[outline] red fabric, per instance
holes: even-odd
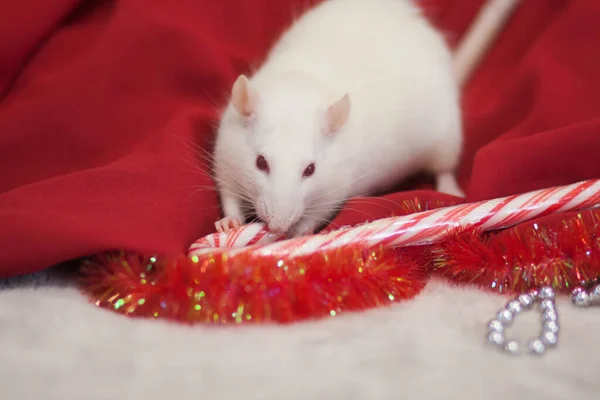
[[[22,274],[93,253],[121,248],[151,254],[183,253],[190,242],[213,231],[213,221],[219,217],[218,202],[206,170],[196,156],[196,145],[209,151],[219,107],[237,74],[257,65],[276,36],[310,0],[187,0],[51,1],[42,7],[34,0],[4,3],[0,21],[0,277]],[[459,178],[470,200],[486,199],[600,176],[597,154],[600,147],[600,55],[596,48],[600,40],[600,4],[595,0],[552,0],[535,2],[524,2],[467,88],[464,97],[466,144]],[[457,42],[482,0],[423,0],[433,20],[446,32],[451,43]],[[448,198],[430,191],[397,193],[371,202],[357,201],[335,220],[336,225],[389,215],[401,200],[420,195],[448,202]]]

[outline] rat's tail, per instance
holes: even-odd
[[[505,25],[510,16],[522,0],[486,0],[461,40],[455,52],[454,59],[454,67],[459,85],[462,86],[469,80],[472,74],[494,42],[497,36]]]

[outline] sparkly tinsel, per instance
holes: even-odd
[[[380,249],[367,250],[355,247],[348,247],[343,249],[287,259],[272,257],[258,257],[243,253],[232,257],[222,253],[199,258],[166,259],[123,253],[104,254],[85,262],[82,268],[84,289],[93,295],[98,306],[110,308],[119,313],[133,316],[169,319],[193,323],[234,323],[289,322],[318,317],[338,315],[345,312],[386,305],[415,296],[424,287],[426,271],[410,260],[401,260],[396,251]]]
[[[368,249],[355,246],[298,257],[281,258],[256,256],[245,252],[231,257],[224,253],[189,259],[158,258],[123,252],[103,254],[85,262],[81,271],[83,288],[99,305],[126,315],[169,319],[193,323],[234,323],[289,322],[327,316],[389,304],[415,296],[423,287],[430,272],[444,276],[452,283],[471,284],[494,291],[524,293],[547,286],[559,293],[570,293],[575,287],[589,285],[600,277],[600,210],[565,214],[562,220],[529,222],[498,232],[483,233],[473,229],[450,232],[444,241],[435,245],[390,249]]]
[[[594,210],[565,216],[561,221],[540,225],[534,221],[521,224],[515,227],[498,232],[483,233],[473,229],[461,230],[451,233],[447,239],[432,248],[432,261],[435,271],[455,283],[473,284],[498,292],[524,292],[544,286],[550,286],[560,293],[569,293],[577,285],[588,285],[600,277],[600,211]]]

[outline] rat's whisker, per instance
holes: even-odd
[[[326,204],[320,203],[322,204],[313,205],[306,207],[305,212],[310,213],[320,212],[324,209],[331,210],[337,214],[341,211],[348,211],[355,212],[366,217],[369,219],[374,219],[375,217],[369,213],[364,210],[349,206],[345,203],[338,203],[334,205],[325,203]]]
[[[221,170],[222,174],[220,175],[215,175],[215,179],[220,186],[226,186],[232,181],[231,183],[242,188],[249,184],[255,186],[253,180],[246,178],[245,180],[244,177],[239,177],[234,174],[227,168]]]
[[[188,189],[196,189],[196,191],[209,192],[217,193],[217,191],[214,186],[191,185],[184,185],[186,186],[181,186],[181,188]]]
[[[348,203],[353,204],[359,206],[363,205],[366,206],[376,206],[380,209],[386,210],[384,211],[391,213],[401,208],[402,206],[396,202],[390,200],[385,204],[381,204],[377,202],[383,198],[363,199],[354,198],[348,200]]]
[[[217,102],[213,95],[210,93],[202,83],[200,83],[200,87],[211,102],[215,110],[216,110],[220,113],[222,113],[225,107],[222,103],[224,102]]]
[[[208,175],[215,179],[218,171],[221,177],[220,181],[229,180],[236,183],[241,186],[250,184],[256,188],[250,173],[243,169],[238,167],[236,163],[228,159],[221,159],[219,164],[221,168],[217,171],[215,156],[201,146],[188,140],[184,140],[181,138],[184,145],[196,156],[196,161],[200,162],[200,167],[188,160],[185,161],[192,166],[199,173]]]
[[[246,182],[252,182],[248,179],[244,179],[244,177],[239,177],[232,173],[229,169],[225,168],[221,170],[221,175],[220,179],[228,178],[230,180],[235,182],[241,186]],[[208,177],[212,180],[216,180],[216,175],[214,170],[208,171],[205,170],[196,165],[190,163],[193,169],[187,171],[189,172],[198,174],[204,177]],[[211,174],[207,172],[212,172]]]
[[[251,220],[250,220],[249,224],[257,223],[262,222],[258,217],[255,217]]]
[[[185,138],[179,135],[176,135],[172,133],[167,133],[172,136],[178,139],[181,144],[186,147],[187,150],[196,156],[205,159],[212,161],[215,160],[214,156],[200,145],[191,140]]]
[[[248,202],[252,202],[252,198],[250,197],[248,193],[242,190],[239,190],[239,188],[220,188],[219,193],[223,193],[244,201]]]
[[[253,202],[253,197],[249,191],[245,188],[238,185],[234,185],[228,184],[226,185],[218,185],[218,193],[223,194],[234,194],[248,202]]]
[[[213,167],[209,164],[205,164],[202,160],[195,157],[194,158],[193,160],[192,160],[188,158],[182,158],[185,163],[195,169],[198,169],[203,171],[205,170],[209,171],[213,171]]]
[[[329,206],[330,207],[335,207],[343,205],[346,202],[342,200],[332,200],[334,201],[330,201],[314,202],[310,204],[311,205],[306,207],[318,207],[320,208]]]
[[[344,207],[339,211],[348,211],[357,213],[366,217],[370,220],[374,219],[375,217],[371,214],[363,210],[351,207]]]
[[[211,180],[213,180],[213,177],[205,171],[199,168],[195,169],[183,169],[187,172],[189,172],[193,174],[198,175],[203,178],[207,178]]]

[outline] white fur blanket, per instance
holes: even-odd
[[[567,299],[558,300],[561,328],[560,346],[541,357],[505,355],[490,347],[485,340],[486,323],[507,299],[472,289],[451,287],[442,282],[433,282],[414,300],[388,308],[343,315],[318,321],[282,326],[226,327],[204,326],[185,326],[159,321],[129,319],[95,307],[71,286],[45,273],[34,277],[0,283],[0,399],[112,400],[261,399],[337,399],[344,400],[429,399],[544,400],[597,398],[600,361],[596,348],[600,331],[600,308],[583,310],[572,307]],[[537,334],[538,314],[528,313],[519,318],[509,332],[521,339]]]

